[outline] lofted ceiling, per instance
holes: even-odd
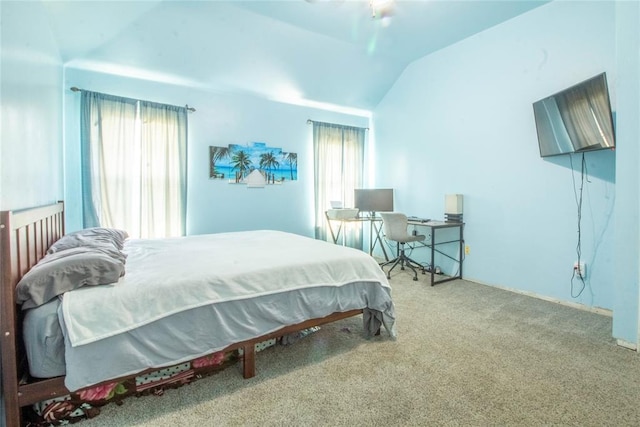
[[[373,110],[410,62],[544,4],[549,0],[450,0],[396,1],[390,19],[373,18],[369,1],[328,0],[190,1],[149,0],[145,1],[43,1],[55,41],[66,66],[177,84],[218,92],[241,92],[286,102],[305,102]]]

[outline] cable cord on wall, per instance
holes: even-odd
[[[577,234],[578,234],[576,247],[577,261],[577,265],[581,266],[581,222],[582,210],[583,194],[585,179],[589,184],[587,166],[585,157],[585,153],[582,153],[581,162],[581,180],[579,189],[576,191],[576,184],[572,159],[571,155],[569,156],[571,165],[575,200],[577,207]],[[572,273],[571,282],[571,296],[574,298],[578,298],[582,293],[586,287],[586,283],[584,278],[584,274],[576,274],[576,269],[574,268]],[[574,283],[576,276],[579,280],[578,284]]]

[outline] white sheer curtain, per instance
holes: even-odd
[[[186,199],[187,115],[185,108],[147,102],[140,102],[141,126],[140,235],[146,237],[180,236],[185,234]]]
[[[315,202],[315,235],[317,239],[328,240],[328,226],[324,211],[330,208],[330,200],[342,201],[344,207],[354,207],[354,189],[361,188],[363,179],[364,157],[365,129],[320,122],[313,122],[314,160]],[[349,246],[362,248],[362,229],[358,223],[345,223],[343,230],[346,242]]]
[[[124,229],[133,237],[145,238],[178,236],[185,234],[186,200],[186,169],[187,113],[186,108],[146,102],[87,91],[82,91],[81,116],[83,218],[85,227],[102,226]]]
[[[137,101],[93,92],[83,91],[81,105],[81,132],[83,211],[83,223],[85,227],[108,226],[124,229],[131,233],[134,229],[133,219],[130,214],[133,191],[136,187],[136,183],[129,171],[137,169],[137,158],[131,155],[131,143],[136,139],[137,129],[136,121],[137,113]]]

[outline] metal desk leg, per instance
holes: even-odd
[[[338,227],[337,233],[334,233],[332,222],[332,220],[325,214],[327,221],[329,230],[334,244],[337,244],[338,241],[340,236],[341,230],[342,232],[343,221],[340,221],[340,223]]]
[[[431,286],[434,286],[435,282],[435,240],[436,228],[432,228],[431,233],[431,255],[430,274]]]
[[[332,225],[330,220],[328,220],[328,228],[329,228],[333,243],[336,244],[337,244],[337,238],[334,233]]]
[[[383,227],[377,227],[372,219],[370,222],[370,249],[369,254],[373,256],[373,251],[377,243],[379,242],[384,255],[385,261],[389,261],[389,258],[383,243],[382,242],[380,234]],[[375,229],[375,234],[373,233]]]
[[[462,279],[463,275],[463,266],[464,246],[463,229],[463,225],[461,224],[459,228],[460,234],[459,232],[460,240],[460,244],[459,265],[459,278]]]

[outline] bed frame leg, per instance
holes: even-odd
[[[246,379],[251,378],[255,376],[255,344],[251,343],[252,344],[245,344],[243,347],[243,377]]]
[[[6,427],[19,427],[22,425],[21,414],[21,408],[19,407],[17,398],[7,399],[8,395],[6,393],[4,402],[5,406]],[[0,418],[0,425],[2,421]]]

